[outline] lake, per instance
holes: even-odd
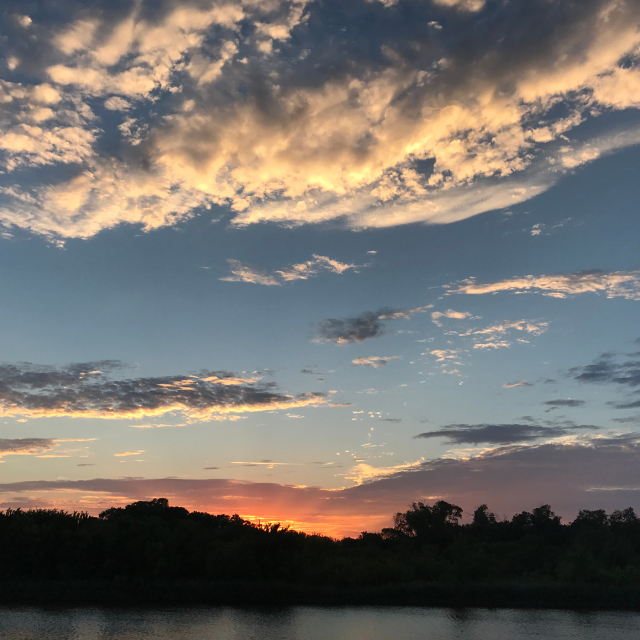
[[[637,640],[640,636],[640,613],[622,612],[572,612],[552,610],[476,609],[440,609],[385,607],[347,607],[343,608],[303,607],[264,610],[231,608],[121,609],[79,608],[55,609],[18,607],[0,609],[0,639],[5,640],[293,640],[510,640],[518,639],[561,640]]]

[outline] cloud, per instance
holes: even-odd
[[[366,312],[354,318],[340,319],[327,319],[318,323],[318,341],[329,341],[338,344],[346,344],[363,341],[367,339],[377,337],[385,333],[384,320],[408,319],[416,313],[423,313],[431,305],[411,309],[390,309],[384,308],[376,312]]]
[[[509,515],[551,502],[554,510],[566,519],[574,518],[580,509],[620,509],[636,503],[640,494],[640,444],[638,434],[611,434],[604,436],[569,436],[557,442],[504,446],[458,458],[445,458],[403,463],[396,468],[385,467],[360,474],[361,484],[340,489],[326,489],[220,479],[160,478],[135,478],[76,480],[36,480],[0,484],[0,493],[6,496],[6,503],[22,502],[34,506],[84,510],[97,513],[111,506],[163,496],[174,504],[214,513],[239,513],[242,517],[287,523],[308,531],[318,531],[332,535],[357,535],[363,530],[375,530],[391,525],[392,515],[416,500],[430,501],[444,499],[459,505],[469,514],[480,504],[487,503],[494,512]]]
[[[440,321],[441,318],[454,319],[466,319],[471,317],[471,314],[467,312],[458,312],[450,309],[444,312],[432,312],[431,316],[433,323],[438,326],[442,326],[442,323]]]
[[[553,407],[576,407],[583,406],[586,402],[582,400],[568,399],[556,399],[544,402],[545,405]]]
[[[396,361],[401,359],[401,356],[381,357],[373,356],[368,357],[364,357],[353,359],[352,362],[354,365],[361,366],[369,366],[375,368],[379,368],[385,366],[390,362]]]
[[[512,330],[520,331],[534,335],[540,335],[546,331],[548,327],[548,322],[540,321],[518,320],[509,320],[482,329],[474,330],[470,330],[464,333],[458,334],[462,336],[477,335],[487,336],[500,335]]]
[[[40,457],[68,457],[61,455],[43,455],[55,448],[59,443],[70,442],[88,442],[95,439],[62,439],[40,438],[0,439],[0,458],[10,455],[34,455]]]
[[[0,98],[3,108],[0,112],[0,167],[10,172],[20,169],[62,163],[81,163],[94,154],[93,147],[99,132],[94,123],[95,117],[89,110],[76,111],[73,98],[69,93],[46,82],[36,85],[25,86],[19,83],[0,79]]]
[[[593,363],[582,367],[574,367],[569,370],[569,375],[580,382],[589,383],[603,383],[616,384],[631,387],[636,387],[640,386],[640,361],[636,360],[629,360],[622,362],[616,361],[606,353]]]
[[[620,356],[609,353],[604,353],[596,361],[588,365],[569,369],[568,375],[574,379],[583,383],[616,385],[621,389],[633,389],[631,399],[638,393],[637,389],[640,385],[640,361],[635,359],[620,360]],[[628,401],[616,402],[607,403],[617,409],[631,409],[640,407],[640,401],[632,399]],[[632,357],[637,354],[628,354]]]
[[[114,111],[126,111],[131,107],[131,103],[124,99],[118,96],[113,96],[104,101],[104,107],[109,110]]]
[[[492,283],[480,284],[473,278],[469,279],[448,287],[448,293],[476,295],[481,294],[494,294],[502,292],[512,292],[519,293],[541,291],[546,296],[559,298],[586,293],[604,293],[607,298],[621,297],[630,300],[640,300],[640,271],[627,271],[607,272],[600,270],[589,270],[566,275],[536,276],[530,275],[518,278],[508,279]]]
[[[233,259],[226,260],[230,265],[232,275],[220,278],[221,281],[245,282],[270,286],[279,286],[295,280],[306,280],[317,275],[321,271],[329,271],[333,273],[340,274],[350,269],[358,269],[359,265],[343,263],[321,255],[313,254],[312,259],[302,263],[292,265],[285,269],[268,272]]]
[[[123,457],[139,455],[139,454],[144,453],[144,450],[138,450],[134,452],[125,452],[115,453],[114,456],[117,457]]]
[[[520,381],[509,383],[502,384],[503,388],[527,387],[534,386],[530,382],[523,380],[522,380],[523,381]]]
[[[242,378],[226,372],[203,371],[196,375],[114,379],[112,375],[123,370],[126,366],[116,360],[103,362],[75,364],[57,368],[27,363],[0,366],[0,415],[8,416],[45,417],[60,416],[111,419],[135,419],[158,416],[173,412],[178,412],[193,420],[214,420],[237,419],[241,413],[322,405],[326,403],[327,394],[314,392],[290,396],[276,391],[273,383],[261,384],[258,377]]]
[[[458,359],[461,353],[461,350],[451,349],[446,350],[432,350],[430,353],[435,356],[438,362],[444,362],[448,360],[453,360]]]
[[[482,444],[505,445],[526,442],[544,438],[549,439],[569,435],[573,430],[586,428],[582,425],[576,426],[542,426],[531,424],[479,424],[475,425],[463,424],[451,424],[434,431],[422,433],[413,437],[426,439],[435,438],[446,438],[449,444]],[[593,429],[593,425],[588,427]]]
[[[580,166],[640,140],[640,130],[632,125],[615,125],[615,111],[639,108],[640,71],[635,53],[640,43],[640,9],[634,0],[550,3],[545,0],[500,4],[485,12],[483,0],[351,2],[349,10],[305,0],[215,0],[88,4],[63,0],[45,17],[35,16],[27,28],[17,20],[6,20],[4,88],[0,161],[15,181],[8,184],[0,221],[58,240],[89,237],[119,224],[142,225],[145,230],[177,224],[215,205],[227,208],[236,227],[268,221],[289,226],[338,220],[353,228],[384,227],[412,222],[447,223],[523,201],[537,195]],[[574,130],[599,114],[605,133],[599,137],[573,136]],[[23,180],[22,170],[57,165],[56,175],[43,171]],[[45,94],[58,99],[55,109],[40,103]],[[21,16],[21,3],[9,0],[10,10]]]
[[[474,349],[492,349],[507,348],[511,346],[511,343],[507,341],[491,341],[493,342],[481,343],[477,343],[474,345]]]
[[[519,331],[534,336],[538,336],[547,331],[549,323],[544,321],[534,321],[521,319],[504,321],[481,329],[469,329],[463,332],[453,330],[446,332],[450,335],[457,335],[463,337],[467,337],[472,336],[487,340],[483,342],[477,342],[473,346],[474,349],[491,349],[508,348],[513,344],[504,338],[504,334],[510,331]],[[525,343],[529,340],[523,339],[516,340],[521,343]],[[471,317],[474,319],[478,317]]]
[[[33,438],[23,438],[21,439],[0,439],[0,458],[9,455],[33,455],[51,450],[57,442],[53,439]]]
[[[435,4],[453,8],[463,11],[477,12],[483,8],[485,4],[485,0],[434,0]]]

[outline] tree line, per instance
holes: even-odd
[[[106,510],[95,518],[86,513],[47,509],[8,509],[0,514],[0,581],[25,580],[229,580],[266,581],[340,588],[414,583],[498,582],[597,584],[640,586],[640,520],[632,508],[607,514],[604,510],[582,510],[571,524],[564,524],[547,504],[507,519],[499,519],[483,504],[474,511],[471,523],[462,524],[462,508],[441,500],[431,505],[419,502],[393,517],[393,527],[338,540],[325,536],[300,532],[275,524],[254,524],[236,515],[214,515],[172,506],[163,497]]]

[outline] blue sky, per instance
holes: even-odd
[[[568,520],[581,508],[637,506],[640,479],[640,405],[639,256],[640,29],[637,3],[452,0],[338,3],[305,1],[61,2],[46,4],[4,3],[0,68],[0,325],[4,331],[0,357],[0,505],[90,510],[161,495],[191,508],[276,520],[335,535],[387,525],[392,513],[419,499],[447,499],[469,510],[483,502],[505,516],[547,501]]]

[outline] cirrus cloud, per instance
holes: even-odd
[[[369,366],[375,368],[380,368],[387,365],[390,362],[401,360],[401,356],[382,357],[376,356],[366,357],[356,358],[352,360],[352,364],[359,366]]]
[[[322,271],[328,271],[332,273],[341,274],[350,269],[358,270],[359,265],[340,262],[325,256],[313,254],[312,259],[278,270],[269,271],[251,266],[235,259],[227,259],[232,275],[219,278],[223,281],[238,282],[244,282],[269,286],[279,286],[297,280],[306,280],[317,275]]]
[[[631,300],[640,300],[640,271],[621,271],[607,272],[600,270],[590,270],[565,275],[535,276],[531,275],[508,279],[492,283],[478,283],[474,277],[453,285],[446,286],[449,294],[466,294],[471,295],[494,294],[505,292],[523,293],[528,292],[540,292],[549,297],[561,298],[586,293],[603,293],[608,298],[620,297]]]

